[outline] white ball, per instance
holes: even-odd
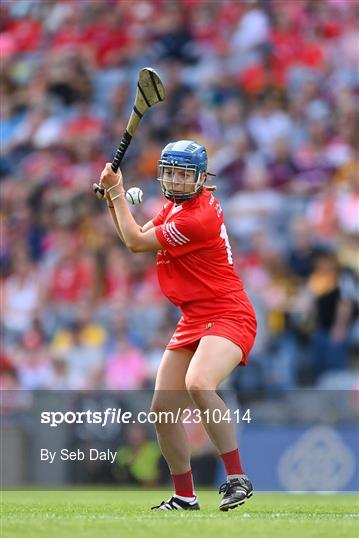
[[[140,188],[136,187],[131,187],[133,188],[128,189],[126,193],[126,198],[129,203],[134,205],[139,204],[142,202],[143,198],[143,192]]]

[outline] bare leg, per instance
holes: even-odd
[[[174,350],[166,350],[163,356],[156,379],[155,391],[152,403],[151,410],[160,413],[165,411],[172,412],[175,416],[178,410],[186,408],[191,401],[185,385],[185,378],[187,370],[193,354],[190,350],[184,349],[178,349]],[[169,420],[156,423],[156,430],[158,442],[162,453],[168,465],[172,475],[182,474],[190,470],[190,452],[188,440],[182,421],[172,422]]]
[[[235,428],[232,422],[222,421],[217,423],[213,420],[212,411],[216,409],[220,409],[222,417],[228,409],[226,405],[216,392],[218,386],[232,371],[242,360],[242,352],[240,348],[230,341],[225,338],[214,336],[205,336],[201,341],[192,359],[186,375],[186,387],[190,395],[192,400],[200,411],[209,411],[208,416],[208,422],[206,416],[202,414],[203,424],[210,438],[220,455],[235,450],[238,446],[236,437]]]
[[[216,336],[205,336],[201,341],[193,357],[186,376],[186,387],[195,405],[202,413],[202,422],[210,438],[215,446],[226,469],[227,481],[220,487],[220,492],[224,494],[220,506],[220,510],[225,511],[243,504],[247,498],[251,497],[253,492],[253,486],[245,474],[241,465],[234,424],[223,419],[219,422],[212,412],[218,408],[222,417],[227,412],[228,408],[216,392],[218,386],[242,360],[243,356],[241,349],[228,339]]]

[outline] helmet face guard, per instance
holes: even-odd
[[[158,165],[158,180],[160,183],[162,192],[165,197],[173,202],[178,203],[191,199],[197,195],[202,191],[206,176],[207,162],[207,155],[205,147],[193,141],[183,140],[172,143],[170,143],[163,149]]]
[[[165,163],[161,159],[158,164],[158,177],[163,195],[168,199],[176,203],[184,202],[191,199],[202,191],[205,178],[201,178],[202,175],[197,166],[185,164],[174,165],[176,164]]]

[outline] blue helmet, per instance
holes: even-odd
[[[180,202],[191,199],[202,191],[206,176],[201,173],[206,173],[208,161],[207,154],[205,147],[194,141],[186,140],[181,140],[176,142],[172,142],[166,145],[162,152],[158,163],[159,169],[158,180],[160,181],[162,192],[166,198],[175,202]],[[176,169],[181,171],[176,175]]]

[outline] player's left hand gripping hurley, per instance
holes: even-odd
[[[154,105],[164,100],[165,96],[163,84],[159,76],[153,68],[147,68],[140,69],[135,100],[129,120],[121,141],[111,165],[112,171],[117,172],[127,149],[137,128],[140,121],[147,110]],[[99,199],[105,198],[105,191],[101,186],[94,184],[93,188],[95,193]]]

